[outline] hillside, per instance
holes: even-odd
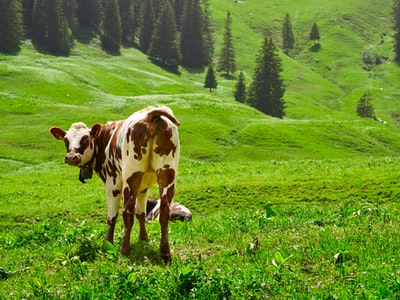
[[[286,89],[287,117],[282,120],[273,119],[245,105],[235,102],[232,96],[235,81],[218,77],[218,89],[211,93],[202,87],[205,71],[181,69],[181,75],[171,74],[150,63],[145,55],[133,48],[123,48],[120,56],[108,56],[101,51],[96,40],[86,44],[77,44],[70,57],[55,57],[36,52],[29,41],[25,41],[21,52],[18,56],[0,55],[0,112],[3,128],[0,132],[0,172],[6,172],[27,165],[59,160],[64,148],[48,135],[48,128],[53,125],[68,126],[79,119],[90,124],[124,118],[134,111],[148,105],[163,104],[171,106],[182,124],[180,129],[183,161],[235,161],[239,158],[248,161],[315,158],[315,159],[363,156],[395,156],[400,152],[399,131],[395,117],[400,113],[400,105],[395,102],[400,74],[398,67],[391,63],[393,41],[390,30],[391,1],[353,1],[351,5],[344,1],[297,1],[295,5],[290,1],[232,1],[210,0],[214,35],[218,55],[226,11],[231,9],[238,69],[245,71],[247,83],[250,83],[256,57],[265,28],[271,34],[277,46],[281,46],[280,33],[284,15],[288,12],[291,17],[297,47],[290,56],[282,55]],[[375,113],[388,124],[357,118],[355,111],[356,104],[365,89],[370,89],[374,98]],[[364,70],[361,55],[362,48],[371,44],[377,46],[382,56],[386,57],[385,63],[368,72]],[[319,24],[321,35],[321,49],[314,51],[308,37],[310,26],[315,21]],[[382,44],[381,34],[387,34]]]

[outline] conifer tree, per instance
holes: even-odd
[[[186,0],[174,0],[173,3],[172,3],[176,18],[176,23],[179,30],[181,27],[182,16],[184,8],[184,4]]]
[[[219,59],[218,67],[218,71],[224,71],[227,77],[236,70],[235,54],[232,35],[231,30],[232,20],[231,15],[229,10],[227,13],[225,24],[223,43]]]
[[[395,42],[394,45],[395,55],[395,59],[396,61],[400,61],[400,0],[394,0],[393,11],[393,22],[394,38]]]
[[[46,42],[47,46],[46,49],[51,53],[57,55],[69,55],[72,44],[72,34],[70,29],[66,18],[64,15],[64,0],[52,0],[48,2],[48,21],[47,25],[48,29],[48,34]]]
[[[291,23],[289,14],[287,13],[285,17],[285,18],[282,31],[283,44],[283,48],[286,54],[288,54],[290,50],[294,48],[294,37],[292,29],[292,25]]]
[[[99,31],[102,18],[102,0],[77,0],[77,13],[78,21],[79,25],[90,28],[96,31]]]
[[[210,26],[211,11],[209,7],[209,0],[202,0],[203,14],[203,27],[202,25],[203,31],[203,65],[208,65],[212,62],[212,58],[214,53],[214,42],[211,31]]]
[[[25,36],[29,38],[31,37],[32,29],[32,18],[33,14],[34,0],[22,0],[23,23],[23,25],[25,29]]]
[[[103,49],[107,51],[114,52],[119,52],[122,38],[121,21],[118,4],[118,0],[107,0],[106,2],[104,20],[103,24],[102,45]]]
[[[314,45],[319,41],[320,37],[320,35],[318,27],[316,22],[315,21],[311,29],[310,36],[310,41],[311,39],[314,43]]]
[[[170,70],[174,72],[178,72],[179,63],[180,59],[180,55],[177,38],[178,33],[174,11],[172,6],[169,0],[164,0],[161,9],[153,34],[149,50],[149,55],[152,60],[156,62]]]
[[[35,0],[32,17],[32,41],[35,47],[42,49],[46,49],[47,35],[47,23],[48,17],[47,4],[47,0]]]
[[[181,37],[180,50],[182,55],[181,64],[184,66],[192,68],[198,68],[204,66],[204,54],[203,25],[203,17],[201,8],[199,0],[186,0],[185,2],[182,22],[181,33]]]
[[[76,29],[77,23],[77,1],[75,0],[64,0],[64,16],[66,19],[68,23],[68,25],[67,25],[73,33]]]
[[[204,84],[204,88],[208,88],[210,92],[214,89],[217,88],[217,82],[215,72],[213,67],[212,64],[210,64],[207,69],[206,77],[205,80]]]
[[[248,97],[247,101],[250,105],[271,116],[279,118],[283,118],[285,114],[284,110],[285,104],[283,97],[285,90],[280,74],[282,70],[281,65],[281,60],[278,55],[276,48],[273,43],[272,40],[265,37],[263,45],[257,58],[255,70],[253,77],[253,80],[249,88]]]
[[[21,4],[19,0],[0,0],[0,52],[7,53],[17,53],[20,49],[20,42],[22,38],[23,34],[22,19],[21,8]]]
[[[243,103],[247,102],[246,101],[246,84],[244,75],[242,71],[239,74],[238,80],[236,84],[235,89],[234,96],[236,101]]]
[[[374,109],[371,103],[371,95],[369,91],[365,91],[363,95],[360,99],[357,105],[357,112],[358,116],[365,118],[373,118],[374,116]]]
[[[122,43],[127,43],[133,40],[133,33],[134,28],[133,23],[134,19],[133,18],[133,1],[131,0],[119,0],[119,5],[121,21],[122,39]]]
[[[142,23],[140,33],[140,49],[145,53],[147,53],[149,48],[153,32],[153,30],[155,22],[155,18],[153,6],[153,1],[151,0],[144,0],[142,12]]]

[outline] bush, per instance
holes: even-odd
[[[372,69],[375,65],[377,65],[381,63],[381,59],[379,55],[377,47],[373,45],[369,45],[365,47],[364,48],[362,54],[362,59],[365,65],[367,65],[364,67],[368,70]]]

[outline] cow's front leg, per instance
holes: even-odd
[[[113,243],[114,237],[114,231],[118,215],[120,204],[121,193],[119,189],[118,189],[114,186],[106,184],[107,203],[108,207],[108,213],[107,220],[108,228],[105,239],[110,242]]]
[[[124,227],[123,239],[121,249],[121,253],[125,256],[129,256],[130,252],[130,237],[131,231],[134,221],[134,216],[136,203],[136,199],[143,174],[144,173],[139,171],[132,174],[124,183],[123,191],[124,205],[123,213]]]
[[[159,220],[161,228],[160,256],[166,264],[172,260],[171,257],[170,248],[168,238],[168,225],[170,217],[170,204],[173,198],[175,190],[175,182],[176,174],[175,170],[170,168],[166,169],[162,168],[157,171],[157,177],[159,188],[160,200],[161,198]]]

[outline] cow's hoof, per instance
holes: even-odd
[[[126,247],[122,247],[121,250],[121,254],[126,257],[128,257],[130,253],[130,248]]]
[[[171,255],[167,255],[165,256],[161,255],[161,259],[163,260],[165,264],[168,264],[172,262],[172,258]]]

